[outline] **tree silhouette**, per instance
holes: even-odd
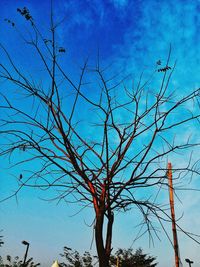
[[[5,264],[0,256],[0,267],[35,267],[40,266],[40,263],[34,263],[33,258],[29,258],[24,266],[23,261],[24,260],[20,260],[18,256],[12,258],[10,255],[7,255],[6,259],[7,261]]]
[[[116,266],[117,259],[119,262],[119,267],[153,267],[157,266],[157,263],[155,263],[156,258],[143,253],[143,252],[141,248],[138,248],[134,254],[132,249],[118,249],[114,256],[111,257],[111,262],[112,262],[111,266]]]
[[[110,260],[110,265],[108,266],[112,267],[116,266],[117,262],[119,267],[153,267],[157,266],[157,263],[155,262],[156,258],[145,254],[141,248],[140,248],[133,252],[133,249],[118,249],[115,253],[115,255],[111,255]],[[82,257],[79,252],[68,247],[64,247],[64,250],[62,254],[60,254],[65,260],[65,262],[59,264],[60,266],[65,267],[91,267],[95,266],[96,258],[98,257],[92,256],[89,252],[85,252]]]
[[[59,264],[60,266],[65,267],[93,267],[93,258],[95,258],[91,256],[89,252],[86,251],[83,255],[83,256],[77,251],[65,246],[62,254],[60,254],[65,260],[65,262]]]
[[[1,112],[1,130],[2,142],[0,156],[8,156],[14,167],[31,163],[31,171],[25,171],[20,175],[19,186],[15,193],[7,198],[17,196],[22,188],[29,187],[44,190],[56,189],[54,200],[80,204],[82,209],[86,207],[92,207],[94,212],[94,226],[96,246],[100,267],[108,267],[112,248],[112,233],[114,220],[116,212],[125,212],[133,207],[137,207],[143,216],[143,225],[151,240],[156,232],[153,222],[153,215],[162,225],[162,219],[170,221],[170,217],[164,203],[160,203],[154,193],[152,197],[149,193],[151,189],[160,191],[167,188],[166,166],[167,158],[175,153],[186,153],[197,147],[199,143],[191,138],[182,138],[183,129],[199,119],[199,109],[188,110],[189,105],[199,107],[199,88],[184,96],[178,96],[170,82],[175,67],[167,67],[166,71],[158,72],[157,68],[150,79],[144,82],[141,75],[138,82],[131,84],[130,77],[122,79],[120,74],[114,75],[111,69],[101,65],[98,57],[96,65],[91,67],[87,59],[80,70],[79,78],[72,79],[62,64],[65,49],[57,43],[56,32],[59,23],[54,23],[53,11],[51,15],[51,37],[46,37],[39,29],[27,8],[17,10],[27,21],[33,33],[29,41],[21,32],[20,35],[28,46],[36,52],[38,57],[34,61],[45,68],[43,82],[34,79],[18,66],[8,52],[8,48],[0,45],[2,53],[7,59],[6,64],[0,62],[0,79],[5,82],[1,92],[0,108]],[[179,182],[185,174],[199,174],[198,165],[189,157],[186,165],[174,167],[174,180]],[[170,50],[165,66],[170,66]],[[152,79],[157,82],[155,86],[151,86]],[[8,91],[4,92],[6,86]],[[18,26],[14,25],[13,30]]]

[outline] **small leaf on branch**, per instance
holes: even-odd
[[[19,149],[23,151],[26,151],[26,144],[23,144],[19,146]]]
[[[155,63],[158,65],[161,65],[161,63],[162,65],[161,60],[159,60]]]
[[[66,52],[65,48],[61,47],[60,46],[58,51],[62,53],[65,53]]]
[[[14,27],[15,25],[15,23],[9,19],[8,20],[7,18],[3,20],[10,24]]]
[[[166,68],[162,68],[158,69],[158,72],[165,72],[171,69],[171,67],[169,66],[164,67]]]
[[[49,42],[53,42],[51,40],[47,39],[43,39],[43,40],[45,44]]]
[[[32,19],[32,15],[31,17],[29,10],[25,7],[23,9],[17,8],[17,12],[18,12],[23,16],[24,16],[26,20],[28,20]]]

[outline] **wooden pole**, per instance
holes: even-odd
[[[119,267],[119,256],[117,256],[117,262],[116,267]]]
[[[175,213],[174,204],[174,192],[172,178],[172,165],[169,161],[167,170],[168,169],[167,173],[169,189],[169,197],[170,201],[171,215],[172,226],[173,240],[174,244],[175,262],[175,266],[178,267],[179,267],[179,252],[178,243],[176,227]]]

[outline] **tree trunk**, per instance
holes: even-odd
[[[114,215],[112,211],[109,210],[108,213],[108,222],[107,226],[106,241],[105,250],[106,248],[106,254],[108,258],[110,258],[112,247],[111,249],[112,237],[112,232],[114,219]]]
[[[109,260],[106,255],[106,251],[104,247],[103,236],[103,228],[104,218],[104,214],[99,212],[99,213],[96,214],[96,220],[95,231],[95,235],[96,247],[99,260],[99,267],[109,267]]]
[[[106,237],[106,244],[104,245],[103,235],[103,231],[104,217],[105,216],[104,212],[98,212],[96,215],[95,234],[96,247],[99,260],[99,267],[109,267],[109,262],[111,251],[112,232],[113,221],[114,217],[112,213],[110,217],[109,215],[108,221]]]

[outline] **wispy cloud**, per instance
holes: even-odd
[[[183,5],[183,1],[164,1],[160,2],[156,1],[141,1],[139,7],[137,5],[137,1],[132,2],[132,9],[136,11],[132,16],[132,25],[125,31],[124,38],[124,42],[118,46],[115,47],[115,52],[121,55],[121,65],[124,61],[129,71],[133,71],[147,69],[152,69],[153,64],[160,58],[164,63],[171,43],[172,49],[172,63],[176,60],[178,60],[177,64],[176,81],[178,80],[179,88],[183,87],[187,88],[190,86],[195,87],[200,80],[199,76],[200,66],[200,49],[199,45],[200,37],[199,33],[200,19],[198,15],[200,7],[197,1],[193,2],[185,1]]]
[[[117,8],[123,8],[128,6],[129,2],[129,0],[110,0],[111,3]]]

